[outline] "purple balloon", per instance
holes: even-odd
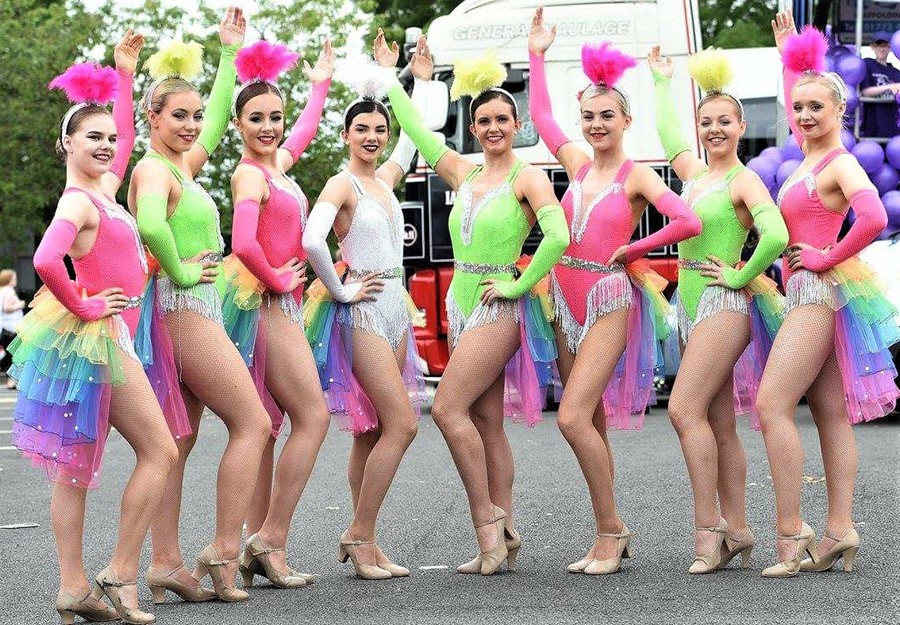
[[[826,54],[828,56],[836,58],[849,54],[851,54],[850,50],[844,45],[836,45],[831,47],[830,47]]]
[[[897,169],[900,169],[900,136],[895,136],[886,144],[885,151],[888,162]]]
[[[870,175],[870,179],[877,189],[880,194],[885,194],[889,192],[895,191],[900,183],[900,177],[895,168],[888,163],[883,163],[876,172]]]
[[[783,160],[781,150],[777,147],[773,146],[763,149],[758,156],[761,158],[765,158],[773,161],[780,165]]]
[[[835,63],[836,71],[844,80],[848,85],[853,86],[860,84],[865,77],[866,73],[866,66],[864,61],[858,57],[850,54],[845,54],[838,58]]]
[[[882,201],[885,207],[888,219],[887,231],[893,232],[900,229],[900,191],[889,191],[882,196]]]
[[[897,57],[900,58],[900,31],[896,31],[892,36],[890,42],[890,47],[895,56],[899,56]]]
[[[776,174],[779,168],[780,162],[762,156],[758,156],[747,162],[747,167],[759,175],[765,185],[769,187],[775,184],[776,178]]]
[[[804,155],[794,135],[789,135],[781,149],[783,161],[792,160],[803,160]],[[793,114],[790,111],[789,114]]]
[[[852,150],[855,145],[856,145],[857,141],[852,131],[844,128],[841,132],[841,140],[844,147],[848,150]]]
[[[798,159],[791,159],[783,162],[778,168],[776,175],[776,181],[778,186],[781,187],[785,181],[797,168],[802,161]]]
[[[876,172],[880,168],[884,161],[884,151],[880,145],[874,141],[870,140],[864,140],[857,143],[851,151],[865,171],[870,175]]]
[[[859,95],[856,88],[850,87],[848,90],[846,101],[846,115],[852,115],[856,109],[859,103]]]

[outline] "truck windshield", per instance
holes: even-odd
[[[507,82],[501,87],[511,93],[517,105],[519,119],[522,123],[522,127],[515,137],[513,144],[513,148],[528,147],[538,144],[539,136],[531,119],[529,106],[527,72],[522,70],[510,70]],[[482,147],[469,131],[471,120],[468,109],[471,98],[465,97],[456,102],[451,102],[448,113],[447,125],[442,130],[446,137],[449,146],[462,154],[482,153]],[[435,77],[451,86],[453,80],[452,73],[448,72]]]

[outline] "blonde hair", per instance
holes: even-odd
[[[808,84],[817,83],[823,85],[828,91],[829,95],[834,103],[838,105],[842,103],[846,103],[848,90],[845,82],[838,73],[830,72],[817,73],[813,72],[804,72],[794,85],[794,89],[800,86]]]
[[[16,275],[15,271],[11,269],[4,269],[0,271],[0,287],[8,286]]]
[[[165,106],[170,96],[178,93],[193,92],[197,92],[196,87],[188,81],[180,77],[167,77],[153,85],[148,93],[149,97],[145,103],[145,108],[149,111],[159,114]]]
[[[608,86],[603,83],[598,85],[592,85],[586,88],[579,96],[579,102],[582,107],[587,100],[595,97],[604,96],[610,96],[619,106],[623,115],[630,116],[630,105],[628,100],[624,93],[617,88]]]

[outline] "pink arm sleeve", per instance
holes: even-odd
[[[118,68],[118,90],[112,111],[117,133],[116,155],[109,170],[121,180],[124,180],[127,169],[135,143],[135,129],[133,103],[133,74]]]
[[[321,119],[326,97],[331,83],[330,78],[322,82],[316,83],[313,87],[305,108],[295,123],[288,138],[281,147],[289,151],[295,164],[316,134]]]
[[[673,244],[700,234],[702,227],[700,220],[680,197],[670,190],[652,202],[658,212],[670,219],[669,223],[658,231],[630,244],[626,256],[626,262],[630,263],[657,248]]]
[[[814,249],[803,249],[800,254],[804,267],[815,272],[820,272],[828,270],[859,253],[883,231],[888,222],[885,207],[874,189],[864,189],[856,192],[849,198],[850,204],[856,215],[856,219],[847,234],[828,251],[824,253]]]
[[[803,139],[800,129],[795,120],[793,113],[792,91],[800,76],[799,74],[785,67],[783,71],[784,100],[786,117],[793,135],[798,144],[802,147]]]
[[[529,86],[530,114],[540,136],[552,154],[556,156],[559,149],[570,140],[556,122],[553,116],[546,78],[544,57],[529,51],[529,63],[530,71]]]
[[[291,280],[290,274],[280,274],[269,263],[257,238],[260,209],[260,204],[256,201],[249,199],[238,201],[234,209],[232,235],[232,249],[241,262],[269,289],[278,293],[286,292]]]
[[[78,234],[78,229],[72,222],[65,219],[55,219],[48,227],[35,253],[33,263],[38,275],[57,299],[70,311],[84,321],[94,321],[101,318],[106,309],[105,299],[94,297],[83,299],[79,293],[76,285],[70,279],[63,260]]]

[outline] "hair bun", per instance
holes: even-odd
[[[118,82],[116,70],[94,63],[87,62],[74,64],[48,84],[49,89],[59,89],[65,92],[68,99],[75,104],[91,103],[106,104],[114,99],[118,90]]]
[[[499,61],[497,51],[490,49],[477,57],[466,59],[460,59],[454,62],[454,78],[450,93],[451,100],[455,101],[464,96],[475,97],[492,88],[499,87],[506,80],[507,74],[506,68]]]
[[[151,77],[155,80],[172,76],[176,76],[189,81],[198,75],[202,68],[202,60],[203,48],[201,44],[193,42],[174,41],[153,54],[146,62]]]
[[[300,55],[291,51],[284,45],[272,43],[262,40],[243,48],[236,54],[235,65],[239,81],[244,84],[254,81],[274,82],[283,72],[295,66]]]
[[[722,93],[735,76],[729,59],[723,51],[711,47],[689,57],[687,67],[689,73],[705,93]]]

